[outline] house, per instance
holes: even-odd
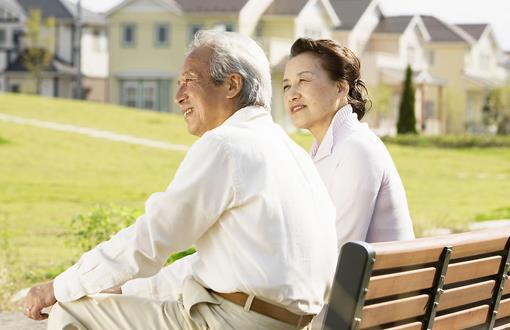
[[[108,12],[110,40],[109,46],[110,60],[110,102],[128,106],[159,111],[178,111],[172,99],[176,89],[176,81],[188,44],[199,29],[214,29],[239,32],[252,37],[258,41],[266,52],[271,64],[273,79],[273,113],[276,119],[284,125],[290,127],[290,123],[283,108],[281,83],[284,65],[292,42],[299,36],[306,35],[313,37],[329,37],[331,28],[340,23],[328,1],[318,0],[263,0],[208,1],[186,0],[167,1],[159,0],[125,0]]]
[[[0,3],[0,91],[37,93],[35,80],[25,64],[23,59],[28,47],[25,24],[30,15],[31,10],[40,10],[43,22],[50,17],[55,18],[55,26],[52,32],[54,41],[49,50],[53,55],[49,64],[44,70],[41,81],[40,94],[46,96],[71,98],[74,94],[77,60],[75,49],[77,38],[75,26],[76,5],[65,0],[5,0]],[[99,15],[83,9],[83,21],[82,56],[84,60],[81,66],[84,77],[83,86],[89,99],[102,101],[106,99],[104,82],[108,71],[106,64],[107,54],[106,46],[93,48],[93,43],[106,44],[106,21]],[[41,31],[42,36],[50,32],[43,25]]]
[[[297,37],[332,38],[352,49],[360,58],[362,65],[362,75],[377,106],[367,115],[366,120],[380,134],[394,134],[406,68],[409,64],[413,68],[416,88],[416,105],[417,131],[427,134],[454,133],[473,130],[468,122],[480,122],[480,108],[488,89],[499,84],[505,76],[498,62],[501,53],[490,27],[457,26],[426,15],[384,16],[378,0],[181,0],[125,0],[107,13],[109,30],[109,102],[138,108],[172,112],[177,110],[172,99],[176,89],[176,82],[187,47],[193,36],[199,29],[214,29],[239,32],[258,40],[270,60],[273,83],[273,118],[288,130],[293,129],[290,120],[284,109],[281,84],[284,68],[292,44]]]
[[[465,66],[462,75],[465,82],[466,103],[465,122],[467,132],[474,133],[482,132],[484,128],[482,124],[483,120],[483,108],[488,94],[492,89],[503,86],[507,78],[507,72],[501,64],[504,54],[489,24],[459,24],[456,26],[463,30],[473,38],[472,46],[465,56],[464,60]]]

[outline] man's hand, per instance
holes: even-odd
[[[35,320],[42,320],[48,318],[48,314],[41,312],[43,308],[49,307],[56,303],[56,299],[54,293],[53,285],[53,281],[43,284],[35,286],[30,289],[25,300],[24,309],[24,314],[28,317]]]

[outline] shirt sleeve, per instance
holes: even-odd
[[[199,256],[197,251],[196,253],[184,257],[163,268],[154,276],[146,278],[139,278],[126,282],[122,287],[122,294],[125,295],[151,299],[160,301],[167,300],[173,301],[178,299],[178,295],[182,292],[182,284],[186,278],[192,274],[193,263],[198,260]]]
[[[145,213],[132,225],[83,255],[77,263],[57,277],[54,282],[55,297],[58,301],[65,302],[76,300],[86,295],[99,292],[104,289],[119,285],[133,278],[152,276],[160,270],[170,253],[183,250],[194,244],[220,217],[222,213],[234,203],[235,193],[235,166],[226,144],[219,136],[207,133],[191,147],[176,173],[175,177],[165,192],[153,193],[145,203]]]
[[[336,223],[338,242],[338,251],[347,241],[358,240],[365,240],[374,210],[378,192],[382,181],[382,172],[375,159],[371,156],[369,151],[355,144],[352,144],[342,151],[341,159],[338,162],[333,175],[333,180],[331,188],[331,197],[336,208],[337,213],[336,218]]]

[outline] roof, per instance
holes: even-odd
[[[298,15],[302,10],[309,0],[274,0],[270,6],[267,9],[263,15]]]
[[[453,42],[468,43],[467,39],[459,33],[458,28],[457,28],[433,16],[421,15],[421,18],[426,28],[429,33],[431,38],[430,42]]]
[[[488,26],[488,24],[457,24],[457,26],[464,30],[476,40],[479,40],[482,35]]]
[[[33,9],[40,9],[42,14],[43,18],[53,17],[56,19],[68,19],[72,20],[73,18],[72,14],[69,11],[59,0],[17,0],[19,4],[23,7],[27,14]]]
[[[374,33],[402,34],[406,30],[414,16],[410,15],[404,16],[396,16],[384,17],[379,23],[374,31]]]
[[[330,2],[341,22],[341,25],[336,29],[345,30],[349,30],[353,28],[357,23],[370,4],[374,0],[330,0]]]
[[[239,12],[246,4],[250,0],[213,0],[215,1],[207,0],[175,0],[179,5],[183,11],[188,13],[195,12],[223,12],[227,13],[234,12]]]
[[[83,5],[82,4],[81,12],[82,18],[82,22],[86,24],[102,25],[106,25],[106,20],[104,16],[104,15],[91,11],[83,7]],[[76,16],[77,12],[77,4],[68,0],[60,0],[62,3],[67,9],[71,14],[73,17]]]

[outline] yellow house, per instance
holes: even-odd
[[[108,12],[110,42],[109,46],[110,60],[109,66],[110,70],[109,86],[111,102],[133,107],[162,111],[177,111],[172,100],[175,93],[177,76],[189,42],[194,34],[201,29],[218,29],[230,31],[242,31],[250,35],[255,28],[256,18],[265,8],[264,1],[232,1],[214,2],[190,0],[169,1],[163,0],[125,0]]]
[[[291,127],[283,108],[281,85],[283,66],[293,41],[299,36],[322,37],[329,37],[332,27],[338,25],[339,21],[328,0],[289,1],[283,0],[251,0],[219,1],[178,0],[174,1],[156,0],[125,0],[108,12],[109,28],[110,73],[109,86],[111,102],[133,107],[163,111],[176,111],[172,98],[175,93],[177,76],[188,45],[195,33],[201,29],[217,29],[229,31],[236,31],[255,38],[266,52],[272,66],[273,80],[273,114],[284,126]]]

